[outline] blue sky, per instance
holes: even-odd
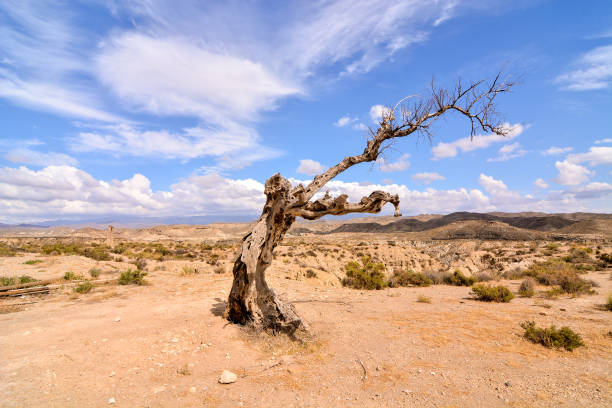
[[[501,68],[518,83],[513,93],[499,98],[499,110],[512,132],[507,138],[484,134],[469,140],[469,123],[452,115],[436,124],[432,141],[405,138],[378,163],[354,167],[328,184],[331,194],[347,193],[353,201],[378,189],[399,194],[404,215],[469,211],[611,212],[612,206],[612,4],[608,1],[473,1],[451,0],[283,2],[262,1],[212,2],[150,0],[130,1],[3,1],[0,9],[0,222],[33,222],[51,219],[81,219],[96,216],[257,215],[263,203],[263,181],[277,171],[295,182],[304,181],[350,154],[362,152],[369,127],[375,128],[381,110],[408,95],[425,95],[432,77],[440,85],[452,86],[459,77],[466,81],[491,77]]]

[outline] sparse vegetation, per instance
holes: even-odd
[[[199,271],[195,268],[191,266],[186,265],[185,267],[184,265],[180,273],[180,276],[191,276],[199,273]]]
[[[81,275],[78,275],[73,272],[69,271],[64,273],[63,279],[67,281],[77,280],[81,280],[85,278]]]
[[[313,270],[311,269],[307,269],[306,272],[306,277],[309,278],[315,278],[317,277],[317,273]]]
[[[346,273],[346,277],[342,279],[342,285],[355,289],[379,290],[384,288],[388,285],[383,272],[382,272],[385,268],[384,264],[372,262],[371,257],[363,257],[361,260],[361,265],[355,261],[349,261],[345,267]]]
[[[452,275],[449,275],[444,278],[444,283],[451,285],[458,286],[471,286],[478,281],[476,277],[470,276],[469,277],[463,274],[461,271],[457,269],[453,273]]]
[[[22,263],[25,265],[35,265],[43,262],[41,261],[43,260],[29,260]]]
[[[131,284],[142,285],[147,282],[143,278],[148,274],[140,270],[136,270],[128,269],[120,274],[118,281],[118,285],[126,285]]]
[[[226,272],[226,268],[224,266],[220,265],[217,265],[219,266],[215,267],[214,272],[216,274],[224,274]]]
[[[88,280],[86,280],[75,287],[74,290],[77,293],[83,294],[88,293],[91,291],[94,285]]]
[[[572,351],[577,348],[585,345],[580,335],[576,333],[568,327],[565,326],[558,330],[553,324],[550,328],[537,328],[534,321],[525,321],[519,325],[525,330],[523,336],[528,340],[534,343],[542,345],[549,348],[563,348],[569,351]]]
[[[505,286],[490,286],[482,284],[475,284],[472,288],[472,292],[476,299],[481,301],[506,303],[511,301],[514,297],[513,293]]]
[[[96,278],[100,275],[101,271],[100,269],[96,268],[91,268],[89,271],[89,273],[92,278]]]
[[[422,303],[431,303],[431,298],[427,296],[423,295],[419,295],[417,298],[417,302]]]
[[[422,273],[417,273],[413,271],[409,270],[402,271],[396,270],[388,281],[388,285],[391,287],[421,286],[429,286],[433,284],[433,281],[424,274]]]
[[[536,283],[534,279],[530,277],[528,277],[522,281],[520,286],[519,289],[519,295],[523,297],[533,297],[535,293],[535,291]]]
[[[579,276],[575,266],[563,259],[556,258],[550,259],[544,262],[536,263],[522,273],[524,275],[534,278],[538,283],[549,286],[559,285],[562,292],[574,295],[586,294],[590,294],[594,293],[592,289],[592,283],[584,279]]]
[[[609,294],[607,298],[607,300],[605,304],[604,303],[604,308],[605,310],[612,311],[612,294]]]

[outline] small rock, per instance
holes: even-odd
[[[121,320],[119,316],[117,316],[114,320],[115,322],[119,322]]]
[[[539,312],[540,315],[546,316],[547,314],[544,312]]]
[[[507,387],[510,387],[511,385],[512,384],[508,381],[507,381],[503,384]]]
[[[227,370],[223,370],[223,371],[218,381],[219,383],[224,384],[230,384],[236,382],[237,378],[237,375]]]
[[[433,376],[437,375],[436,374],[436,373],[432,371],[429,373]]]
[[[194,386],[190,387],[189,391],[192,393],[195,393],[196,392],[196,388],[197,387]]]
[[[566,309],[564,308],[560,308],[560,311],[566,311]]]
[[[178,338],[174,338],[170,341],[174,342],[172,343],[176,343],[180,340]]]
[[[116,401],[114,397],[111,397],[110,399],[109,397],[108,404],[112,405],[116,403]]]
[[[412,393],[412,390],[406,389],[402,391],[404,392],[402,393],[408,394]]]
[[[165,386],[159,386],[161,387],[156,387],[153,389],[153,393],[155,394],[165,391]]]
[[[112,372],[109,374],[109,377],[111,377],[115,376],[115,372],[114,371],[110,371]]]

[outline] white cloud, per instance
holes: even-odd
[[[401,171],[406,170],[410,166],[410,162],[408,160],[410,156],[409,154],[403,154],[397,161],[389,163],[383,159],[379,159],[378,162],[380,166],[380,170],[384,172],[388,172]]]
[[[364,124],[360,122],[361,123],[357,123],[352,126],[353,129],[356,130],[360,131],[364,131],[368,130],[368,127]]]
[[[604,139],[603,139],[595,141],[595,144],[607,144],[612,143],[612,138],[606,138]]]
[[[200,176],[194,175],[185,180],[172,185],[169,191],[152,191],[148,177],[136,173],[130,179],[105,181],[95,179],[86,172],[70,166],[49,166],[38,171],[33,171],[24,167],[16,168],[0,168],[0,220],[5,221],[41,220],[57,217],[83,216],[87,217],[110,214],[120,214],[140,216],[159,216],[180,214],[199,215],[208,215],[234,213],[239,214],[254,214],[261,210],[265,199],[263,192],[263,184],[251,179],[233,180],[214,174]]]
[[[520,195],[518,192],[510,191],[503,181],[495,179],[492,177],[481,173],[479,177],[479,182],[490,195],[490,200],[493,205],[510,205],[518,207],[520,206],[527,207],[529,199]]]
[[[581,165],[573,163],[567,160],[563,161],[557,161],[554,166],[559,170],[559,174],[555,180],[559,184],[571,186],[581,184],[589,180],[589,178],[593,176],[594,172]]]
[[[358,119],[354,118],[352,118],[348,115],[345,115],[338,119],[334,124],[334,126],[339,127],[343,127]]]
[[[600,165],[612,165],[612,147],[602,146],[600,147],[591,147],[588,152],[584,153],[572,154],[568,155],[566,159],[569,162],[573,163],[577,163],[588,162],[591,166]]]
[[[508,128],[509,132],[507,136],[501,136],[496,134],[480,135],[476,135],[472,138],[468,137],[458,139],[452,142],[447,143],[441,142],[432,148],[433,160],[437,160],[445,158],[455,157],[459,151],[466,152],[489,147],[491,144],[510,140],[520,135],[524,130],[524,126],[520,124],[511,125],[507,123],[503,125]]]
[[[372,122],[379,124],[382,120],[382,115],[388,113],[390,109],[382,105],[378,104],[376,105],[371,106],[369,113]]]
[[[316,175],[324,172],[327,168],[320,163],[316,161],[308,159],[299,160],[301,161],[296,171],[297,173],[309,175]]]
[[[603,89],[607,89],[612,82],[612,45],[608,45],[595,48],[582,56],[576,63],[578,69],[559,75],[555,80],[556,83],[561,84],[562,89],[573,91],[582,91]]]
[[[69,165],[73,166],[77,164],[77,160],[72,157],[62,153],[48,152],[44,153],[24,148],[19,148],[8,151],[4,158],[13,163],[20,163],[30,165],[38,166],[61,165]]]
[[[555,155],[567,153],[573,150],[573,147],[559,147],[553,146],[548,149],[542,152],[543,155]]]
[[[527,152],[526,150],[522,149],[520,143],[516,142],[514,143],[505,145],[500,148],[498,152],[500,154],[496,157],[487,159],[487,162],[503,161],[507,161],[519,157],[524,156]]]
[[[190,159],[201,157],[215,157],[219,159],[226,158],[225,163],[234,160],[244,161],[275,157],[281,155],[279,151],[259,145],[259,135],[253,129],[232,123],[225,128],[207,128],[197,127],[184,129],[179,133],[174,133],[163,130],[140,130],[128,125],[106,126],[87,132],[80,132],[72,146],[73,150],[80,152],[89,152],[100,151],[110,153],[119,156],[139,156]]]
[[[539,178],[535,180],[533,184],[537,187],[541,189],[547,189],[549,186],[549,184],[545,182],[542,178]]]
[[[105,43],[97,60],[97,74],[103,83],[109,86],[121,99],[146,112],[164,115],[195,115],[216,124],[221,124],[228,120],[254,119],[260,111],[274,108],[276,101],[280,98],[300,93],[297,87],[281,79],[260,63],[241,57],[211,51],[186,38],[156,38],[138,33],[122,33],[113,37]]]
[[[446,178],[436,172],[423,172],[421,173],[417,173],[412,176],[412,180],[416,181],[420,181],[424,183],[422,184],[428,185],[434,181],[445,180]]]

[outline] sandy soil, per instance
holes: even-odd
[[[585,276],[599,282],[598,295],[551,300],[516,298],[509,304],[482,303],[469,299],[470,288],[439,285],[423,288],[401,288],[378,291],[362,291],[325,285],[318,279],[289,280],[280,258],[269,271],[270,284],[287,300],[292,302],[311,328],[311,339],[306,343],[293,342],[285,338],[255,337],[222,319],[224,303],[231,285],[231,274],[214,274],[209,270],[194,276],[179,276],[180,267],[151,268],[146,286],[100,285],[87,295],[77,295],[68,288],[40,297],[27,297],[2,300],[0,343],[0,407],[331,407],[335,406],[504,407],[612,407],[612,313],[596,308],[612,290],[609,272],[592,272]],[[124,264],[112,262],[97,263],[84,257],[34,257],[0,258],[0,275],[27,273],[37,278],[59,276],[66,270],[83,273],[96,264],[103,268],[102,278],[116,277]],[[519,322],[533,319],[540,325],[567,325],[582,335],[587,346],[571,352],[547,349],[523,340]],[[217,380],[225,368],[239,375],[234,384],[220,385]],[[39,258],[44,262],[37,265],[23,265],[24,259]],[[516,292],[520,281],[502,281]],[[431,298],[431,304],[416,302],[419,294]]]

